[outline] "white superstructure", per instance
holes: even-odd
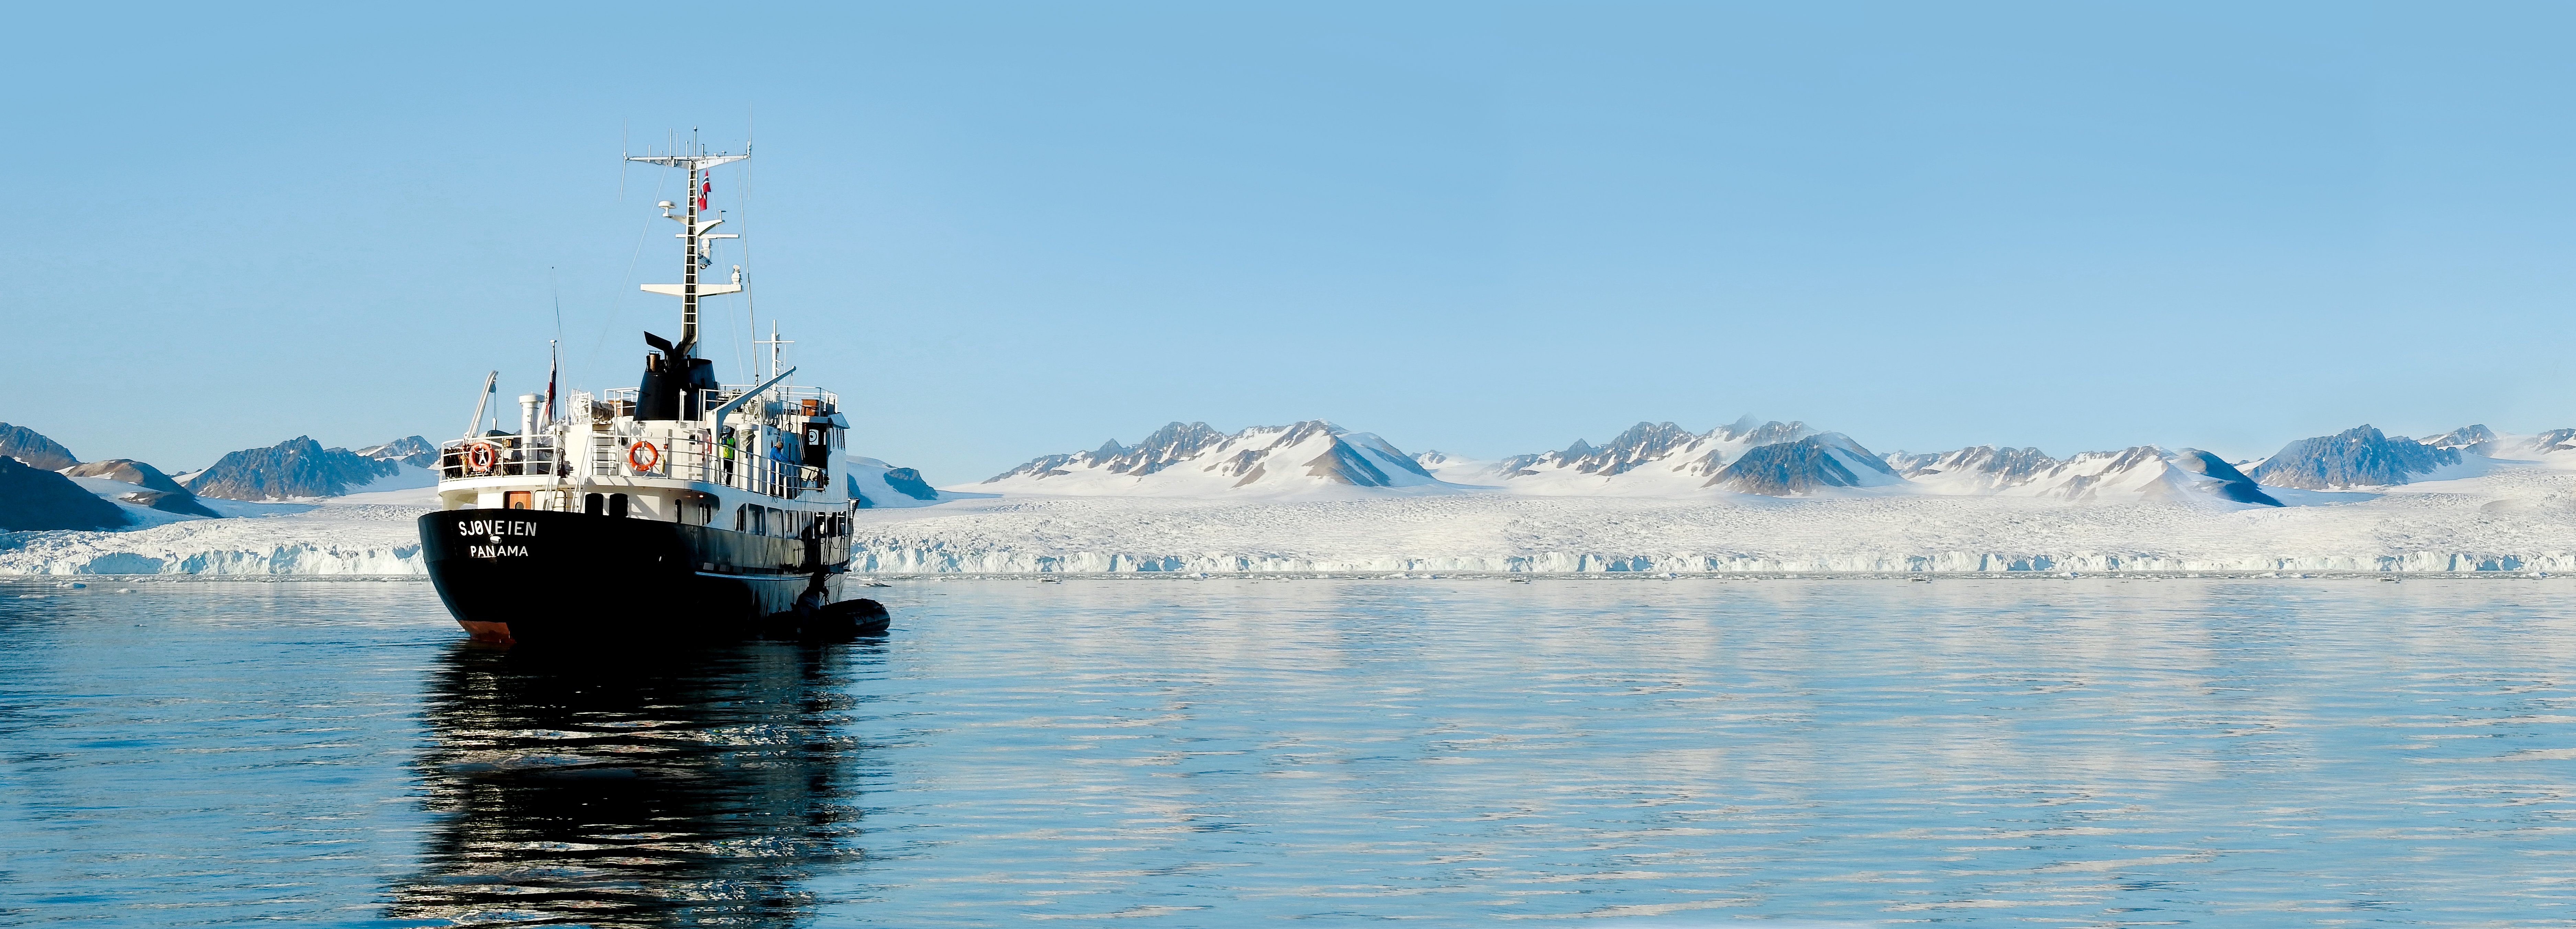
[[[743,291],[739,265],[724,283],[701,283],[711,241],[736,237],[711,231],[725,220],[707,217],[712,168],[750,155],[702,152],[632,157],[628,160],[687,169],[686,200],[659,204],[664,216],[681,224],[684,259],[680,284],[642,284],[642,290],[681,298],[682,334],[676,343],[645,335],[652,347],[641,387],[570,393],[559,416],[551,395],[522,394],[517,431],[484,430],[481,407],[468,435],[442,444],[438,492],[443,508],[573,512],[680,523],[783,538],[844,536],[853,499],[843,478],[847,424],[835,393],[786,383],[797,371],[792,367],[752,384],[714,384],[710,362],[696,357],[700,299]],[[483,403],[491,401],[492,381],[487,381]]]

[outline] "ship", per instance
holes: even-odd
[[[725,281],[706,280],[713,244],[738,235],[714,232],[726,219],[710,207],[713,168],[750,158],[750,153],[711,152],[691,141],[676,154],[629,156],[626,160],[687,171],[683,201],[658,201],[661,216],[679,222],[683,263],[678,284],[643,283],[643,291],[679,298],[678,338],[647,333],[639,386],[557,396],[553,373],[544,393],[521,394],[515,432],[501,427],[492,404],[498,374],[488,377],[465,436],[441,443],[437,465],[438,508],[417,520],[427,572],[447,610],[473,639],[484,642],[633,642],[653,638],[839,637],[883,632],[888,614],[875,600],[841,598],[849,567],[853,512],[861,499],[847,479],[848,420],[835,393],[792,383],[796,367],[780,370],[774,333],[768,375],[751,383],[722,383],[700,349],[700,301],[744,291],[741,265]]]

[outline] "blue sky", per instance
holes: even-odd
[[[2553,6],[2287,4],[1028,4],[733,8],[636,6],[21,11],[11,60],[17,260],[0,297],[11,363],[0,367],[0,419],[45,431],[87,458],[138,457],[176,470],[303,433],[338,446],[461,432],[485,370],[500,368],[505,395],[541,386],[555,279],[572,382],[631,387],[648,329],[675,331],[676,302],[635,288],[674,277],[678,254],[650,205],[679,182],[617,159],[694,127],[720,148],[756,134],[759,156],[718,174],[716,199],[747,237],[758,317],[781,323],[808,378],[859,401],[857,448],[952,483],[1184,419],[1226,428],[1321,417],[1419,449],[1486,457],[1602,440],[1642,418],[1706,429],[1748,413],[1844,431],[1877,451],[2034,444],[2054,454],[2155,442],[2248,456],[2364,422],[2414,435],[2478,421],[2511,431],[2576,426],[2567,365],[2576,227],[2575,15]],[[747,347],[719,332],[709,351],[732,381]]]

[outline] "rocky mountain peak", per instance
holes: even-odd
[[[56,471],[79,463],[78,459],[65,447],[34,430],[0,422],[0,456],[15,458],[32,467],[47,471]]]
[[[1748,414],[1732,424],[1711,431],[1710,438],[1751,447],[1794,441],[1809,436],[1818,434],[1816,430],[1799,421],[1784,423],[1773,421],[1756,424],[1755,417]]]
[[[2492,430],[2482,424],[2474,424],[2459,428],[2440,436],[2423,439],[2421,443],[2432,447],[2474,451],[2478,447],[2497,442],[2500,437]]]
[[[2403,437],[2389,437],[2367,424],[2338,434],[2293,441],[2255,468],[2249,477],[2264,485],[2310,489],[2333,489],[2404,484],[2441,467],[2462,462],[2459,449],[2435,447]]]
[[[1182,423],[1175,421],[1151,433],[1138,443],[1096,460],[1113,473],[1141,476],[1152,474],[1178,461],[1187,459],[1225,440],[1226,436],[1203,422]]]
[[[1607,445],[1571,459],[1567,464],[1579,473],[1613,476],[1632,469],[1640,464],[1660,459],[1674,452],[1691,448],[1705,437],[1668,421],[1660,423],[1640,422],[1617,436]]]
[[[1748,448],[1737,460],[1719,470],[1702,486],[1769,496],[1802,496],[1824,488],[1880,486],[1902,481],[1878,456],[1839,433],[1824,433],[1793,440]]]
[[[1698,434],[1671,422],[1639,422],[1600,447],[1579,439],[1561,451],[1512,456],[1497,463],[1492,474],[1504,480],[1545,475],[1613,478],[1660,463],[1659,474],[1667,471],[1690,480],[1714,476],[1734,455],[1753,447],[1782,443],[1817,434],[1803,423],[1762,422],[1748,415],[1731,424]]]
[[[273,447],[238,451],[226,455],[184,484],[187,489],[200,496],[251,501],[263,501],[307,497],[339,496],[376,479],[402,473],[396,461],[365,457],[341,448],[324,448],[308,436],[299,436]]]
[[[2035,447],[2002,447],[1979,445],[1943,453],[1912,456],[1905,466],[1895,470],[1907,478],[1939,474],[1956,474],[1967,472],[1990,476],[2008,482],[2028,479],[2061,463]]]
[[[438,445],[427,440],[423,436],[414,435],[391,442],[356,450],[354,454],[371,459],[395,461],[417,467],[428,468],[436,466],[439,455]]]
[[[1167,494],[1192,489],[1213,493],[1252,486],[1262,492],[1282,492],[1328,484],[1368,487],[1403,487],[1440,483],[1415,457],[1368,433],[1353,433],[1319,418],[1276,426],[1254,426],[1228,436],[1202,423],[1173,422],[1131,446],[1112,441],[1092,452],[1043,456],[983,482],[990,485],[1030,481],[1037,492],[1088,494]]]
[[[2542,454],[2576,449],[2576,429],[2556,429],[2534,435],[2524,444],[2531,451]]]

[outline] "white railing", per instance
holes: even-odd
[[[758,437],[766,430],[750,423],[737,427],[742,445],[727,450],[716,437],[723,433],[698,422],[645,423],[632,420],[640,394],[638,388],[612,388],[593,395],[580,391],[572,395],[565,436],[547,433],[475,437],[442,442],[438,474],[443,482],[487,477],[644,478],[705,482],[784,499],[796,499],[828,489],[826,469],[773,458]],[[796,418],[838,410],[838,395],[815,387],[773,386],[761,402],[742,410],[742,418],[788,436],[796,435]],[[758,385],[728,385],[699,393],[699,409],[714,409]],[[791,438],[788,452],[799,450]]]
[[[770,397],[753,408],[761,418],[804,413],[809,409],[815,412],[839,409],[837,393],[816,388],[783,385],[774,387],[765,393]],[[599,393],[595,402],[616,417],[634,417],[640,398],[640,388],[612,388]],[[702,411],[715,409],[752,389],[757,384],[726,384],[716,388],[697,391],[695,409]]]
[[[828,475],[820,468],[776,460],[746,448],[724,449],[705,428],[686,428],[673,433],[664,433],[649,452],[636,449],[638,441],[654,441],[653,437],[621,437],[598,443],[593,452],[590,472],[604,477],[609,475],[699,481],[791,500],[825,488]]]
[[[773,388],[768,392],[781,401],[800,406],[805,399],[815,399],[821,407],[838,408],[838,399],[835,393],[812,387],[782,385]],[[728,400],[756,386],[756,384],[725,384],[717,392],[723,394],[723,399]]]
[[[439,472],[441,481],[494,476],[565,476],[569,474],[568,463],[561,454],[558,437],[548,434],[474,437],[443,442],[440,449]]]

